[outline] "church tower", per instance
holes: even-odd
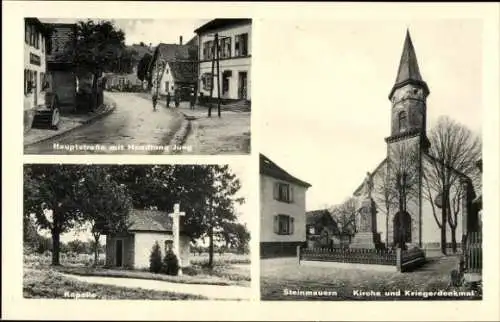
[[[421,76],[414,47],[408,30],[407,31],[396,79],[388,97],[391,102],[391,123],[390,136],[386,138],[387,148],[388,172],[390,176],[397,176],[397,180],[390,180],[391,184],[395,182],[402,182],[406,180],[407,184],[402,184],[404,191],[398,193],[399,203],[397,209],[392,210],[389,217],[390,225],[388,236],[390,242],[397,243],[404,239],[406,243],[421,246],[422,240],[421,228],[422,206],[421,190],[422,178],[422,154],[427,152],[430,145],[426,133],[426,99],[430,92],[426,83]]]
[[[391,136],[387,139],[396,139],[400,137],[405,137],[419,133],[422,137],[422,143],[428,144],[426,133],[426,99],[430,92],[426,83],[422,78],[417,61],[415,50],[408,30],[407,31],[396,80],[389,94],[389,99],[392,105],[391,118]]]

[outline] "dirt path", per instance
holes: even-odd
[[[210,299],[237,300],[248,300],[250,297],[251,289],[247,287],[237,286],[231,286],[209,285],[174,283],[164,281],[140,279],[107,277],[87,276],[80,276],[69,274],[61,274],[66,277],[83,282],[131,288],[139,288],[153,290],[174,292],[204,296]]]

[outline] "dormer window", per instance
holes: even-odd
[[[407,130],[407,114],[405,111],[401,111],[398,115],[399,129],[400,132],[403,132]]]

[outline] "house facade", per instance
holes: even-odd
[[[140,269],[149,268],[149,260],[152,248],[157,241],[160,246],[162,254],[162,258],[165,256],[167,248],[173,243],[174,239],[172,228],[173,221],[171,217],[165,212],[154,210],[140,210],[134,209],[129,216],[131,225],[127,232],[116,234],[110,234],[106,235],[106,266],[113,267],[121,267],[131,269]],[[180,228],[180,258],[182,267],[186,267],[190,265],[190,238],[183,233],[183,226],[181,223]]]
[[[267,157],[261,154],[260,159],[260,225],[261,229],[260,236],[260,251],[261,257],[285,256],[294,256],[296,253],[296,247],[305,245],[306,241],[306,191],[311,185],[306,182],[296,178],[277,165]]]
[[[214,65],[212,77],[212,66],[215,55],[215,50],[214,35],[218,33],[220,50],[219,59],[220,94],[222,99],[229,100],[251,100],[251,72],[252,34],[252,19],[214,19],[195,30],[195,32],[198,36],[199,46],[199,52],[198,56],[199,62],[199,94],[207,97],[217,98],[217,78],[216,76],[217,70]],[[211,94],[212,85],[213,89]]]
[[[149,77],[151,80],[151,93],[161,96],[166,96],[169,92],[172,96],[177,90],[180,94],[182,99],[186,100],[196,90],[197,68],[196,58],[197,48],[194,42],[190,41],[185,45],[182,44],[182,36],[179,44],[159,44],[154,51],[152,59],[148,68]]]
[[[24,130],[26,131],[31,128],[35,114],[36,107],[44,100],[43,96],[43,86],[46,78],[47,68],[47,45],[49,33],[45,25],[35,18],[25,18],[25,30],[24,53]]]
[[[72,45],[76,40],[76,24],[58,23],[47,23],[45,24],[51,31],[50,42],[47,55],[47,70],[50,77],[50,81],[53,91],[57,97],[59,107],[62,113],[75,111],[76,107],[77,93],[77,75],[72,61],[67,56],[63,55],[67,47]]]
[[[306,230],[307,248],[330,248],[334,246],[339,245],[342,238],[339,234],[339,230],[336,222],[331,215],[328,209],[319,209],[321,210],[308,211],[306,214]]]

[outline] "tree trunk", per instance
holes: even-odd
[[[446,201],[448,197],[448,193],[446,187],[443,191],[442,197],[441,220],[442,225],[441,230],[441,250],[444,255],[448,254],[447,253],[446,246],[446,239],[447,241],[446,234],[446,230],[447,224],[446,226],[447,220],[447,203]]]
[[[94,73],[93,75],[92,92],[92,104],[91,108],[92,110],[96,110],[99,104],[98,89],[98,84],[97,80],[99,76],[98,77],[98,73]]]
[[[208,266],[211,268],[213,268],[214,247],[213,229],[214,228],[210,227],[209,232],[209,259]]]
[[[452,249],[452,250],[455,255],[457,253],[457,249],[456,234],[456,227],[450,227],[451,229],[451,233]]]
[[[53,229],[51,230],[52,240],[52,265],[55,266],[59,266],[60,264],[59,254],[60,252],[60,233],[57,229]]]
[[[389,232],[389,208],[387,208],[386,219],[386,231],[385,238],[386,236],[385,240],[386,244],[385,247],[388,247],[389,243],[388,230]]]
[[[100,234],[93,234],[95,240],[94,249],[94,267],[97,267],[98,262],[99,248],[99,244]]]

